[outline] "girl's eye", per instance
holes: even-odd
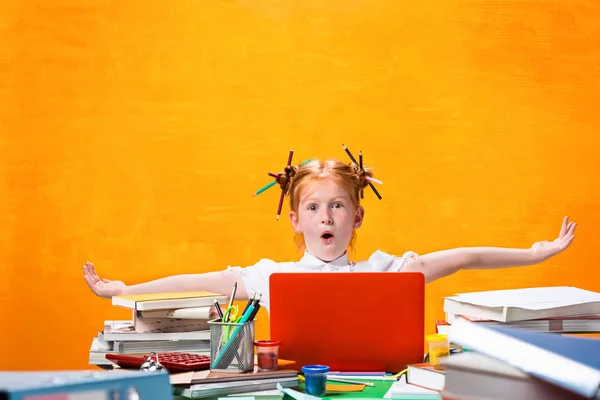
[[[314,211],[318,208],[314,205],[309,205],[308,208],[308,210],[313,211]]]
[[[333,208],[342,208],[343,206],[343,204],[339,202],[337,202],[333,204]]]

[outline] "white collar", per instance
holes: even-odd
[[[299,262],[300,263],[307,266],[316,266],[329,265],[337,267],[341,267],[349,265],[349,260],[347,251],[336,259],[330,262],[326,262],[321,260],[305,251],[304,255]]]

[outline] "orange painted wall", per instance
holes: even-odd
[[[361,151],[384,182],[382,202],[366,191],[366,222],[359,232],[355,257],[361,259],[378,248],[398,255],[409,249],[420,253],[459,246],[489,245],[523,247],[557,235],[562,215],[568,214],[579,223],[576,241],[568,252],[537,266],[510,270],[462,272],[427,286],[427,330],[442,316],[442,297],[456,292],[540,285],[570,285],[600,291],[596,244],[600,238],[599,109],[600,9],[591,2],[545,1],[459,1],[402,2],[393,0],[107,2],[9,0],[0,5],[0,285],[1,314],[0,369],[86,369],[90,343],[105,319],[127,318],[127,313],[92,295],[82,279],[81,264],[90,259],[105,276],[135,283],[173,274],[219,270],[231,265],[251,265],[264,256],[281,261],[298,258],[288,222],[275,220],[278,193],[272,190],[252,199],[251,194],[269,180],[265,172],[280,169],[292,147],[297,161],[310,157],[345,157],[340,143]]]

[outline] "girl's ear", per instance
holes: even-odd
[[[299,221],[297,213],[293,211],[290,211],[289,215],[290,221],[294,229],[297,233],[302,233],[302,231],[299,224]]]
[[[361,206],[360,205],[357,209],[354,219],[354,229],[356,229],[360,227],[361,226],[364,219],[364,216],[365,212],[363,207]]]

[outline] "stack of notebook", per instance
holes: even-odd
[[[89,364],[108,367],[112,365],[105,357],[106,353],[127,354],[143,354],[179,351],[210,355],[210,331],[208,320],[218,318],[215,306],[215,300],[220,304],[227,304],[227,296],[205,291],[200,292],[160,293],[141,295],[116,296],[111,299],[114,306],[130,309],[132,313],[132,319],[124,321],[104,321],[104,327],[92,341],[90,351]]]

